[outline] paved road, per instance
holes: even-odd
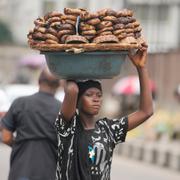
[[[7,146],[0,143],[0,180],[7,180],[7,176],[9,167],[9,157],[11,149]]]
[[[152,166],[152,165],[139,162],[115,156],[114,156],[112,168],[112,172],[111,179],[114,180],[162,180],[180,180],[180,173],[171,170],[160,168],[156,166]],[[0,144],[0,180],[7,180],[7,175],[8,171],[9,161],[10,148],[7,146]]]
[[[120,157],[114,156],[112,170],[112,174],[111,176],[112,180],[154,180],[180,180],[180,172],[178,172],[171,170],[163,168],[161,168],[157,166],[148,164],[143,162],[135,161],[131,159],[128,159]]]

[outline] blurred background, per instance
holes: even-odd
[[[129,171],[126,167],[131,169],[130,163],[138,163],[142,175],[133,174],[139,179],[144,179],[149,172],[151,179],[161,179],[160,174],[164,174],[163,180],[167,178],[170,180],[175,180],[176,176],[180,178],[180,71],[179,73],[180,63],[180,0],[151,0],[147,1],[139,0],[105,0],[101,1],[93,0],[15,0],[0,0],[0,118],[5,114],[13,100],[19,96],[31,94],[37,91],[37,79],[42,68],[46,62],[44,56],[39,54],[39,52],[29,48],[27,42],[27,34],[34,26],[33,21],[39,16],[44,16],[47,12],[56,10],[62,12],[64,7],[69,7],[74,8],[79,7],[94,11],[106,8],[111,8],[115,10],[119,10],[125,8],[132,9],[136,18],[140,23],[143,29],[143,34],[149,44],[148,67],[151,79],[150,86],[152,91],[154,106],[154,115],[145,123],[128,134],[127,143],[117,147],[116,155],[123,158],[118,161],[123,161],[121,169],[125,168],[124,172]],[[120,75],[110,80],[103,80],[104,100],[101,115],[116,118],[131,113],[138,107],[139,95],[139,89],[136,71],[127,59],[122,68]],[[1,154],[5,153],[4,159],[0,160],[0,179],[5,180],[8,165],[9,151],[2,145],[0,149]],[[118,163],[113,165],[113,179],[117,179],[122,174],[116,170]],[[57,93],[56,97],[62,101],[63,99],[63,87],[61,87]],[[147,174],[143,176],[141,163],[146,163],[147,170]],[[155,164],[155,168],[163,168],[157,172],[157,176],[153,176],[151,172]],[[123,172],[122,177],[127,180],[131,179],[129,173],[127,178]],[[172,170],[174,171],[167,176],[166,173]],[[4,176],[1,175],[4,171]],[[132,160],[131,162],[127,158]]]

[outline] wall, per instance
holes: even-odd
[[[38,54],[39,52],[26,47],[14,46],[0,46],[0,82],[1,84],[10,82],[13,78],[20,69],[18,62],[20,61],[20,59],[27,55],[34,54]]]
[[[179,85],[180,83],[180,51],[175,52],[155,54],[149,54],[148,59],[148,68],[150,75],[151,79],[156,83],[157,91],[157,103],[165,106],[170,107],[175,104],[175,100],[173,96],[173,92],[178,83]],[[111,80],[105,80],[103,81],[105,93],[109,92],[110,87],[112,87],[117,80],[125,76],[137,74],[135,69],[128,60],[127,58],[126,61],[123,65],[121,69],[120,75],[116,77]]]

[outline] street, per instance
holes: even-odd
[[[175,171],[162,168],[148,164],[143,163],[131,160],[116,156],[114,156],[113,160],[111,178],[113,180],[117,180],[121,179],[126,180],[179,180],[180,178],[180,173],[179,173]],[[0,145],[0,180],[7,180],[8,169],[9,165],[9,158],[10,150],[11,150],[8,146],[1,144]]]
[[[158,167],[158,166],[153,165],[142,162],[131,160],[133,159],[121,158],[123,157],[114,156],[112,167],[112,172],[111,176],[112,180],[117,180],[121,179],[126,180],[180,180],[180,171],[179,173],[172,170],[167,169]]]

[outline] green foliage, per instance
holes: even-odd
[[[5,25],[5,23],[0,21],[0,44],[7,44],[12,42],[12,36],[11,32],[8,27],[6,23]]]

